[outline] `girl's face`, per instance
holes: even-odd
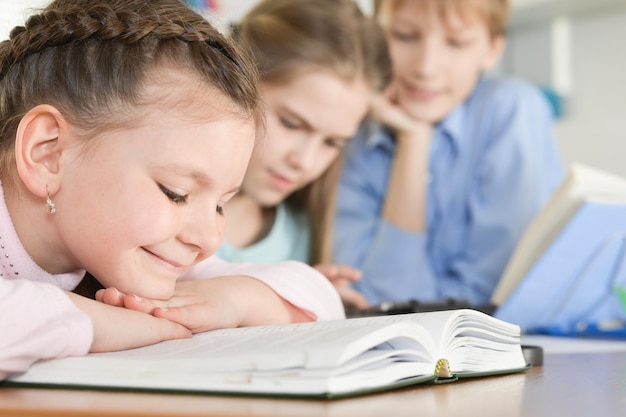
[[[266,138],[259,143],[254,152],[243,185],[243,192],[264,207],[271,207],[280,203],[295,191],[304,187],[321,176],[338,156],[343,146],[355,133],[361,120],[366,115],[370,90],[364,82],[348,82],[330,72],[317,71],[303,73],[287,83],[262,84],[261,89],[263,99],[266,105],[267,129]]]
[[[485,21],[477,16],[463,20],[459,14],[452,11],[446,20],[442,20],[432,6],[429,13],[424,13],[417,1],[398,1],[391,15],[387,30],[394,71],[394,84],[399,103],[413,118],[429,123],[439,122],[470,95],[482,71],[489,69],[496,63],[501,54],[504,44],[503,37],[492,38]]]
[[[255,142],[255,126],[253,121],[240,118],[199,97],[190,106],[175,106],[176,110],[167,109],[168,105],[154,105],[134,120],[136,127],[105,132],[88,142],[77,140],[78,146],[71,148],[64,161],[65,171],[60,190],[53,198],[57,208],[54,219],[61,244],[68,257],[64,262],[89,270],[106,287],[115,287],[125,293],[134,293],[148,298],[165,299],[171,296],[177,277],[196,263],[214,253],[221,241],[224,224],[222,206],[238,191]],[[226,98],[216,97],[217,92],[204,90],[216,103],[226,104]]]

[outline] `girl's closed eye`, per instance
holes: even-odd
[[[180,194],[173,191],[160,184],[158,184],[159,187],[164,194],[173,202],[177,204],[183,204],[187,202],[187,199],[188,195],[186,194]]]
[[[282,117],[279,118],[279,119],[282,125],[286,128],[292,130],[297,130],[301,128],[300,124],[288,118]]]
[[[346,146],[347,141],[346,139],[328,138],[324,141],[325,145],[332,148],[336,148],[340,149]]]
[[[470,41],[466,39],[454,38],[448,38],[447,43],[450,47],[458,49],[464,48],[464,47],[469,45]]]
[[[391,30],[391,35],[395,40],[403,42],[410,42],[419,40],[420,36],[419,33],[411,31],[397,30]]]

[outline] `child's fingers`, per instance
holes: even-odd
[[[220,312],[214,311],[206,304],[189,305],[177,307],[158,307],[154,309],[152,314],[156,317],[163,318],[182,325],[189,329],[194,333],[216,329],[236,326],[233,321]]]
[[[105,289],[98,290],[95,295],[95,300],[103,303],[114,306],[123,307],[124,305],[124,295],[115,288],[110,287]]]
[[[125,308],[150,314],[154,311],[155,308],[160,307],[155,302],[149,299],[143,298],[133,294],[123,296],[123,305]]]
[[[336,273],[336,277],[345,279],[352,282],[357,281],[361,279],[361,271],[357,269],[350,266],[344,265],[337,265],[336,268],[337,272]]]
[[[331,281],[338,281],[342,280],[355,281],[359,280],[361,277],[361,271],[357,269],[347,265],[323,264],[319,264],[314,266],[315,270],[316,269],[324,275]]]
[[[190,329],[190,318],[187,309],[183,307],[158,307],[153,310],[153,314],[155,317],[167,319],[168,320],[182,325]]]
[[[359,309],[366,308],[369,306],[369,302],[367,300],[364,295],[357,291],[350,288],[345,288],[340,291],[340,295],[342,302],[346,305],[352,306]]]
[[[183,325],[179,323],[168,320],[161,320],[159,324],[162,333],[160,337],[161,340],[167,340],[174,339],[187,338],[191,337],[192,333],[188,328]]]
[[[327,279],[331,280],[331,281],[337,277],[337,269],[334,265],[322,264],[318,264],[314,266],[314,268],[324,275]]]

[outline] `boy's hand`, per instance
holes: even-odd
[[[73,293],[67,294],[77,307],[90,317],[93,324],[94,338],[90,352],[98,352],[115,351],[149,345],[166,340],[191,337],[191,332],[187,328],[171,321],[155,317],[139,312],[104,304]]]
[[[96,293],[96,299],[107,304],[121,306],[170,320],[186,327],[194,333],[202,332],[214,329],[311,321],[312,317],[285,300],[264,283],[251,277],[243,276],[225,276],[204,280],[178,281],[173,296],[168,300],[154,300],[123,294],[112,288],[101,290]]]
[[[375,119],[396,131],[398,134],[405,133],[409,134],[414,133],[424,133],[429,131],[430,127],[428,124],[413,118],[402,108],[398,102],[396,94],[396,86],[392,83],[388,89],[382,94],[372,96],[370,100],[370,115]]]
[[[333,285],[339,294],[342,301],[345,306],[353,307],[358,309],[368,307],[369,303],[363,294],[352,288],[350,284],[361,279],[361,271],[355,268],[345,265],[322,264],[318,264],[313,267],[326,276]]]

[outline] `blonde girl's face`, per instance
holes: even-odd
[[[215,100],[213,104],[204,99],[173,111],[166,105],[154,105],[135,119],[135,127],[105,132],[91,141],[89,146],[77,146],[68,153],[65,162],[66,171],[60,191],[54,195],[57,211],[53,216],[63,245],[77,265],[92,272],[105,287],[115,287],[124,292],[163,300],[171,296],[177,278],[194,264],[214,253],[221,241],[224,227],[223,206],[239,189],[255,140],[255,126],[253,120],[245,120],[220,109],[215,102],[223,106],[227,99],[212,90],[196,90],[188,95],[207,96]]]
[[[394,70],[394,85],[398,102],[413,118],[430,123],[435,123],[440,121],[469,96],[483,71],[491,68],[497,62],[504,46],[504,39],[500,37],[492,38],[486,22],[477,15],[464,19],[453,10],[444,21],[432,6],[429,13],[425,13],[416,1],[398,1],[394,6],[387,29],[389,44]]]
[[[266,105],[267,129],[266,136],[255,148],[243,185],[243,192],[264,207],[270,207],[279,204],[295,191],[304,187],[320,177],[337,158],[345,144],[355,133],[361,120],[366,114],[370,90],[363,81],[349,82],[328,71],[313,71],[303,73],[286,83],[263,83],[261,87],[262,97]]]

